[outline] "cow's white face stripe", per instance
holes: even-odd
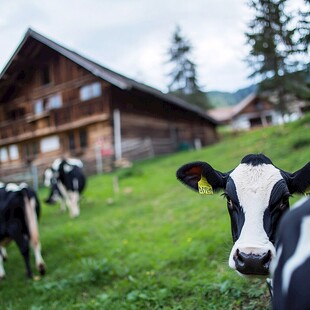
[[[48,187],[51,185],[51,180],[53,176],[53,171],[50,169],[46,169],[44,173],[44,184],[47,188]]]
[[[253,166],[249,164],[240,164],[230,175],[230,176],[234,182],[238,199],[241,207],[244,213],[244,223],[239,237],[232,248],[229,260],[229,264],[231,268],[235,268],[234,255],[237,249],[242,252],[260,255],[270,251],[273,258],[275,254],[275,249],[273,245],[270,241],[264,228],[264,214],[268,206],[272,190],[277,182],[283,178],[279,169],[270,164],[264,164]]]

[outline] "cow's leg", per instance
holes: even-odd
[[[60,210],[61,212],[65,212],[66,210],[66,204],[65,200],[61,197],[60,196],[58,200],[60,205]]]
[[[0,255],[0,280],[4,279],[5,277],[5,272],[3,264],[3,257],[4,256]]]
[[[30,264],[29,245],[29,241],[26,235],[23,235],[21,231],[21,227],[20,227],[19,223],[11,223],[8,229],[8,232],[10,236],[16,243],[24,259],[26,270],[26,274],[28,278],[32,278],[32,272]]]
[[[35,198],[31,198],[30,200],[26,197],[24,198],[25,202],[25,207],[27,223],[30,237],[30,243],[32,247],[35,257],[36,266],[41,275],[45,275],[45,264],[41,254],[41,246],[39,236],[39,231],[38,226],[37,215],[35,209],[36,205],[36,201]]]
[[[74,212],[72,212],[72,205],[71,196],[64,186],[61,182],[58,182],[57,184],[60,192],[61,192],[62,195],[64,200],[65,200],[67,206],[69,210],[71,218],[72,217],[74,217]]]
[[[79,216],[80,212],[79,207],[79,193],[76,191],[68,191],[68,193],[70,200],[71,204],[71,208],[70,213],[71,217],[75,217]]]
[[[0,253],[3,259],[3,261],[6,261],[8,256],[7,257],[7,252],[5,247],[1,246],[0,249]]]

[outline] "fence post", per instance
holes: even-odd
[[[194,141],[195,150],[200,150],[202,147],[201,140],[198,138],[197,137]]]
[[[95,149],[96,165],[96,170],[97,174],[101,174],[103,171],[103,167],[102,158],[101,149],[100,145],[95,145]]]
[[[154,148],[153,145],[152,140],[151,138],[147,138],[145,141],[149,149],[149,157],[152,158],[155,156]]]
[[[116,108],[113,112],[114,130],[114,141],[115,155],[115,159],[118,160],[122,159],[122,146],[121,127],[121,120],[120,111],[117,109]]]
[[[34,190],[37,191],[38,189],[38,167],[33,164],[32,163],[31,168],[32,182]]]

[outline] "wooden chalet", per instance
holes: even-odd
[[[131,160],[139,157],[137,153],[128,151],[128,146],[136,144],[137,152],[146,140],[152,145],[152,153],[156,155],[165,149],[165,152],[172,152],[185,145],[193,145],[195,141],[203,146],[217,141],[216,127],[217,122],[202,110],[178,98],[163,93],[158,90],[114,72],[49,39],[30,28],[0,75],[0,165],[2,173],[5,169],[21,167],[27,165],[48,165],[54,158],[62,156],[77,157],[89,162],[94,162],[98,148],[101,155],[112,160],[126,157]]]
[[[222,124],[231,126],[231,128],[236,130],[247,129],[258,127],[266,126],[274,124],[278,124],[281,116],[275,109],[273,104],[267,100],[260,97],[255,93],[252,93],[235,106],[213,109],[208,111],[210,115],[220,123]]]

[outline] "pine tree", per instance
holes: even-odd
[[[310,0],[304,0],[306,9],[302,10],[299,11],[300,20],[298,28],[299,36],[299,43],[301,46],[301,52],[307,55],[309,55],[310,37]]]
[[[169,58],[168,62],[172,64],[173,68],[169,74],[171,81],[168,86],[169,92],[204,108],[208,108],[208,101],[205,93],[201,91],[201,90],[198,84],[196,67],[195,63],[191,60],[191,56],[192,48],[191,43],[186,38],[182,36],[180,27],[178,25],[173,34],[172,39],[171,46],[168,51]]]
[[[250,54],[247,60],[253,71],[251,77],[259,76],[264,82],[261,86],[264,88],[272,88],[278,94],[278,107],[280,111],[285,112],[287,107],[284,100],[285,92],[284,86],[285,82],[284,80],[293,65],[290,61],[290,56],[296,52],[296,50],[293,39],[296,29],[289,29],[289,25],[292,17],[285,13],[286,0],[251,0],[249,4],[251,8],[255,10],[255,17],[249,24],[249,32],[246,32],[247,42],[250,46]]]

